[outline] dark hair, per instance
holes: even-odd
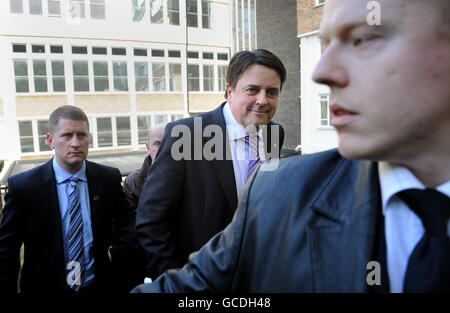
[[[77,120],[84,121],[87,123],[89,130],[89,122],[87,117],[85,113],[79,108],[75,106],[69,105],[66,105],[59,107],[51,113],[49,120],[49,131],[52,135],[60,119],[64,118],[65,119]]]
[[[286,78],[286,70],[282,62],[276,55],[269,51],[264,49],[257,49],[253,51],[241,51],[235,54],[230,61],[227,70],[226,81],[233,89],[242,75],[249,67],[256,64],[264,66],[274,70],[278,73],[281,82],[280,91]],[[227,98],[227,93],[225,90],[225,98]]]

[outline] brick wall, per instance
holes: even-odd
[[[297,28],[297,34],[301,35],[315,31],[319,30],[323,12],[323,5],[319,6],[316,6],[316,0],[297,0],[297,19],[298,23]]]
[[[278,105],[277,112],[275,116],[274,121],[282,125],[285,131],[285,135],[284,148],[293,149],[300,144],[300,122],[301,118],[300,101],[300,79],[299,40],[296,33],[297,23],[296,0],[256,0],[257,39],[257,47],[267,49],[276,54],[282,61],[287,71],[287,78],[282,90]]]

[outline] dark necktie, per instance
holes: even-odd
[[[83,237],[83,223],[80,202],[80,195],[78,183],[79,179],[75,177],[70,177],[70,183],[72,188],[69,195],[69,205],[70,219],[68,237],[68,261],[71,265],[70,268],[75,267],[75,270],[71,272],[71,277],[68,277],[68,281],[69,285],[73,290],[78,291],[82,284],[84,279],[85,263]]]
[[[409,189],[398,193],[399,197],[419,216],[422,221],[425,231],[424,235],[414,249],[409,259],[404,281],[404,292],[450,292],[450,245],[449,230],[450,224],[450,198],[435,189]]]

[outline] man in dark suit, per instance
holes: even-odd
[[[187,260],[190,253],[198,249],[230,222],[237,206],[238,198],[246,181],[256,166],[262,161],[275,166],[283,143],[284,134],[281,126],[270,121],[276,112],[278,99],[286,74],[283,64],[275,55],[268,51],[260,49],[252,52],[242,51],[233,56],[227,69],[227,101],[214,110],[195,117],[184,119],[168,124],[163,141],[155,161],[151,167],[139,201],[136,223],[136,227],[140,241],[147,254],[149,276],[153,279],[166,270],[182,266]]]
[[[327,0],[320,33],[327,47],[314,73],[314,81],[329,85],[331,92],[332,123],[339,133],[339,152],[335,150],[292,158],[282,162],[276,172],[258,171],[250,181],[232,223],[200,249],[180,271],[168,271],[152,284],[138,286],[133,292],[169,292],[208,291],[225,293],[248,292],[450,292],[450,139],[450,89],[450,20],[450,4],[447,0],[425,1],[378,1],[383,18],[381,25],[368,23],[368,1],[354,0]]]
[[[9,178],[3,217],[0,229],[0,294],[17,292],[17,283],[19,268],[19,249],[24,243],[24,260],[20,282],[20,292],[25,293],[91,293],[107,291],[128,291],[132,282],[127,283],[122,265],[127,263],[126,259],[136,246],[137,240],[134,231],[135,216],[129,207],[121,186],[121,175],[117,169],[86,161],[89,143],[89,126],[87,116],[76,106],[61,106],[50,115],[47,143],[55,150],[55,157],[43,165]]]

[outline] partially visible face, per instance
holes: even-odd
[[[330,108],[335,115],[331,122],[336,128],[339,134],[339,151],[345,157],[357,159],[382,160],[406,164],[415,160],[450,149],[450,43],[448,39],[437,35],[435,13],[427,1],[380,0],[381,8],[381,25],[369,26],[366,20],[370,11],[366,8],[368,1],[354,0],[328,0],[325,9],[320,34],[327,47],[313,75],[315,81],[329,86],[331,91]]]
[[[164,135],[165,126],[161,125],[157,126],[151,130],[148,137],[148,141],[146,145],[147,149],[147,155],[150,155],[151,159],[154,161],[155,159],[161,143],[163,139]]]
[[[266,124],[271,120],[275,113],[277,108],[277,104],[281,88],[281,82],[278,73],[273,69],[257,64],[249,67],[242,75],[234,88],[227,84],[227,99],[233,115],[240,124],[245,128],[250,125],[258,126]]]
[[[81,167],[88,154],[89,140],[89,131],[87,122],[84,121],[61,118],[55,128],[53,134],[49,133],[47,135],[47,141],[52,149],[55,149],[55,159],[62,168],[71,173],[76,173]]]

